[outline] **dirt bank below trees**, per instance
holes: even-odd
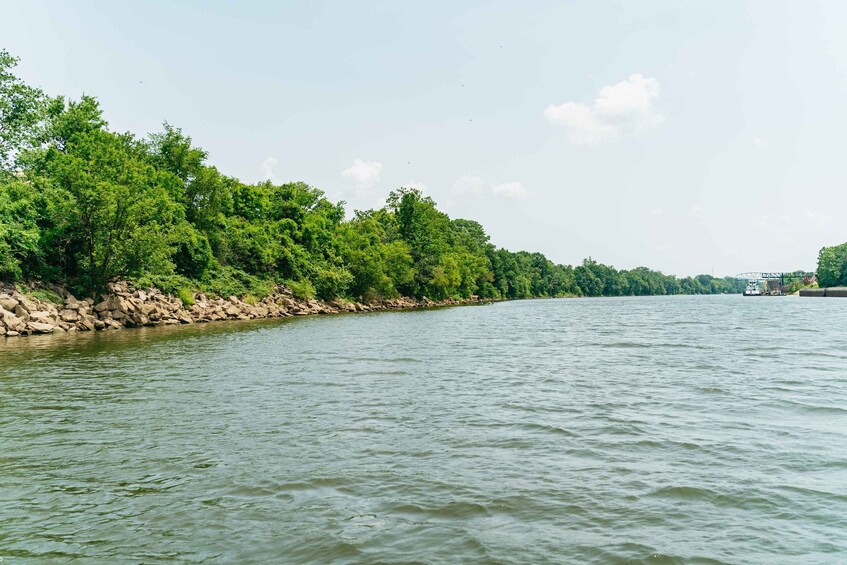
[[[10,337],[65,332],[110,330],[136,327],[284,317],[311,315],[409,309],[480,303],[477,299],[432,301],[426,298],[420,300],[408,298],[387,299],[363,304],[339,299],[328,302],[295,298],[290,290],[278,285],[274,292],[260,300],[245,301],[233,296],[227,298],[211,297],[201,293],[193,296],[193,303],[189,307],[180,299],[155,289],[140,290],[123,282],[111,284],[99,303],[89,298],[80,301],[61,288],[50,287],[62,300],[61,304],[52,303],[21,292],[13,288],[0,288],[0,336]]]

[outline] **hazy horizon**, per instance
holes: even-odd
[[[548,1],[527,7],[503,2],[431,3],[421,7],[369,2],[367,10],[336,1],[282,7],[270,2],[127,5],[0,1],[5,18],[0,23],[1,46],[22,60],[15,73],[52,95],[97,96],[112,129],[143,135],[160,130],[163,120],[183,129],[222,172],[249,182],[303,180],[354,209],[370,208],[399,186],[420,187],[452,216],[479,220],[499,247],[542,252],[557,263],[577,264],[589,256],[622,269],[643,266],[682,276],[709,272],[721,277],[746,271],[814,269],[819,248],[846,241],[847,201],[839,140],[847,120],[843,102],[847,88],[847,39],[837,33],[847,22],[847,5],[835,2],[717,2],[702,4],[601,2],[564,5]]]

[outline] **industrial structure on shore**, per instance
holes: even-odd
[[[793,283],[802,282],[803,286],[808,286],[816,282],[815,273],[800,271],[792,272],[749,272],[736,275],[737,279],[744,279],[748,281],[748,285],[744,292],[744,296],[782,296],[791,293],[791,286]]]

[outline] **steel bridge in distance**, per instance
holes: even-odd
[[[809,272],[794,271],[796,272],[748,272],[737,274],[734,278],[752,281],[780,281],[780,285],[797,280],[811,281],[816,274]]]

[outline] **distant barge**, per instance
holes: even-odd
[[[759,296],[786,296],[781,287],[774,289],[769,289],[766,285],[765,290],[760,289],[759,282],[755,280],[750,280],[742,295],[746,297]]]
[[[750,280],[746,288],[743,292],[743,296],[747,297],[748,296],[761,296],[763,295],[759,287],[759,284],[757,280]]]

